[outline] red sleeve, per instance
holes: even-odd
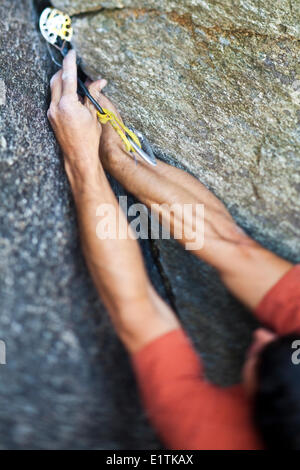
[[[300,332],[300,264],[294,267],[283,276],[267,294],[261,302],[256,310],[256,314],[261,321],[281,335],[288,334],[294,332]]]
[[[160,337],[135,354],[132,359],[143,401],[149,418],[167,448],[179,450],[214,449],[256,449],[262,448],[251,423],[251,409],[241,387],[233,387],[225,389],[214,386],[205,380],[201,361],[191,345],[189,340],[182,329],[178,329]]]

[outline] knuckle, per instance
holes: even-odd
[[[89,91],[94,93],[98,93],[98,90],[96,85],[94,84],[96,83],[93,83],[89,85],[88,88]]]
[[[59,108],[60,113],[63,115],[68,116],[72,115],[72,108],[71,104],[69,100],[63,97],[60,101],[58,106]]]
[[[105,104],[105,99],[101,92],[98,89],[96,92],[97,99],[100,104],[103,105]]]
[[[50,120],[55,120],[57,114],[57,110],[55,105],[52,103],[51,103],[49,108],[47,112],[47,115]]]
[[[101,107],[105,108],[113,112],[115,112],[115,110],[107,99],[101,92],[97,91],[96,96],[97,100]]]

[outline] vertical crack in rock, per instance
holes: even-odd
[[[158,247],[154,248],[155,244],[150,242],[148,247],[151,251],[152,261],[155,265],[157,269],[157,272],[161,279],[161,283],[163,287],[162,294],[174,309],[176,312],[175,300],[174,296],[172,292],[171,285],[166,276],[164,272],[161,264],[159,260]],[[32,0],[35,7],[37,21],[44,8],[51,6],[51,2],[44,0]],[[89,11],[81,12],[76,15],[78,19],[78,17],[88,17],[98,11]],[[120,187],[114,183],[116,193],[120,192]],[[49,59],[50,63],[51,61],[50,57]],[[148,262],[149,265],[149,259]]]
[[[288,0],[277,5],[267,0],[263,4],[257,0],[235,4],[226,1],[218,4],[208,0],[209,10],[186,1],[159,0],[151,2],[131,0],[122,10],[104,9],[98,13],[74,18],[74,47],[82,58],[85,71],[93,78],[104,76],[109,82],[106,93],[117,103],[126,121],[142,131],[153,145],[157,155],[166,160],[172,159],[177,166],[184,166],[220,197],[240,224],[265,246],[294,261],[299,260],[298,239],[300,231],[300,200],[298,107],[293,94],[293,84],[299,75],[299,29],[297,16],[291,16]],[[217,280],[217,275],[172,242],[164,241],[153,242],[152,249],[169,297],[195,342],[206,354],[213,379],[225,384],[238,379],[240,361],[246,344],[241,342],[241,338],[248,338],[253,324],[242,307],[230,297]],[[231,312],[225,319],[222,311]],[[64,0],[54,0],[63,5]]]
[[[293,13],[287,0],[275,6],[273,1],[250,0],[237,5],[228,0],[221,3],[207,0],[208,9],[185,0],[122,1],[122,9],[113,8],[120,2],[52,0],[56,7],[71,8],[70,13],[86,10],[86,5],[101,6],[101,11],[73,16],[74,36],[73,44],[82,60],[85,72],[94,79],[104,75],[109,82],[106,92],[119,107],[125,120],[146,135],[159,157],[186,168],[219,196],[240,224],[259,241],[283,256],[296,262],[299,258],[298,246],[300,199],[298,106],[294,94],[293,85],[299,76],[299,27],[295,8]],[[251,326],[242,307],[229,298],[216,280],[216,274],[206,269],[173,243],[153,242],[152,252],[170,301],[177,310],[180,318],[192,325],[192,335],[196,342],[201,338],[210,352],[214,379],[226,384],[238,376],[235,359],[227,354],[227,344],[235,345],[243,352],[240,337],[247,337]],[[201,334],[204,327],[212,334],[218,323],[218,352],[212,352],[215,339],[208,344]],[[231,329],[219,312],[225,302],[230,313],[228,322],[234,321],[237,327]],[[215,291],[210,291],[210,285],[215,285]]]
[[[0,300],[1,304],[0,337],[7,345],[7,364],[1,367],[0,396],[0,449],[29,449],[152,449],[161,448],[143,414],[128,356],[115,333],[106,311],[90,279],[80,247],[74,206],[59,150],[46,116],[49,97],[49,80],[54,71],[44,42],[35,27],[43,2],[1,0],[0,5],[0,30],[6,32],[0,36],[0,78],[6,85],[6,104],[0,106],[0,179],[1,194],[0,215]],[[157,287],[162,280],[153,271],[152,283]]]
[[[104,75],[110,82],[106,93],[118,104],[127,122],[144,132],[162,159],[171,156],[178,167],[183,165],[220,197],[240,224],[263,245],[294,262],[299,261],[300,209],[299,142],[299,104],[294,85],[299,78],[299,26],[296,0],[239,2],[206,0],[210,8],[187,1],[153,0],[156,9],[149,12],[149,2],[142,0],[123,1],[131,10],[103,9],[104,2],[96,0],[79,1],[52,0],[57,7],[92,5],[101,11],[74,17],[74,47],[83,59],[85,70],[93,79]],[[33,27],[30,6],[34,4],[38,15],[48,3],[41,0],[1,1],[0,22],[5,35],[0,40],[0,78],[6,84],[6,105],[0,106],[1,190],[0,221],[1,299],[0,338],[8,342],[8,360],[1,377],[0,394],[2,406],[0,416],[1,448],[155,448],[159,445],[143,419],[127,357],[116,336],[89,278],[80,249],[73,206],[58,149],[46,119],[50,62],[44,45]],[[157,247],[145,248],[151,264],[154,257],[159,274],[152,272],[154,285],[164,284],[167,295],[200,352],[204,354],[210,377],[216,382],[226,385],[237,381],[244,353],[255,325],[246,310],[228,294],[214,271],[171,241],[158,241]],[[16,115],[15,102],[21,107]],[[26,28],[18,27],[20,19]]]
[[[151,249],[154,261],[160,274],[162,281],[166,294],[168,300],[170,305],[175,313],[179,316],[179,313],[176,304],[176,298],[172,288],[172,282],[170,282],[166,273],[164,267],[163,263],[160,257],[160,250],[158,244],[153,241],[152,239],[151,245]]]

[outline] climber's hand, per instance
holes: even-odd
[[[123,142],[117,133],[113,128],[110,123],[108,123],[102,126],[102,132],[99,151],[100,159],[104,167],[109,171],[113,164],[118,165],[122,162],[126,161],[126,155],[130,156],[130,154],[126,152],[125,147]],[[93,87],[94,91],[93,96],[103,108],[107,109],[115,114],[119,118],[122,123],[123,121],[118,110],[114,105],[107,97],[102,94],[102,90],[105,86],[97,86],[97,82],[89,82],[89,86]]]
[[[72,49],[65,58],[63,62],[63,66],[61,70],[55,74],[51,81],[51,103],[47,114],[65,158],[65,164],[67,172],[70,178],[84,177],[88,174],[94,172],[99,164],[98,156],[100,139],[102,130],[97,118],[96,110],[90,101],[86,99],[83,104],[79,99],[77,92],[77,76],[76,53]],[[106,85],[106,80],[100,80],[91,84],[89,90],[93,96]]]

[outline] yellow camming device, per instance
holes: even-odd
[[[49,44],[58,49],[63,57],[68,53],[73,33],[72,24],[70,16],[54,8],[46,8],[42,13],[40,17],[40,29],[43,36],[47,42],[48,49],[52,59],[58,67],[62,66],[55,58],[49,46]],[[147,153],[142,149],[142,145],[138,136],[132,130],[125,126],[123,122],[112,112],[101,107],[98,102],[94,99],[87,88],[78,76],[78,84],[83,94],[96,106],[99,122],[104,125],[110,123],[124,143],[127,152],[136,153],[149,164],[155,166],[157,162],[155,157],[149,145],[147,145]]]

